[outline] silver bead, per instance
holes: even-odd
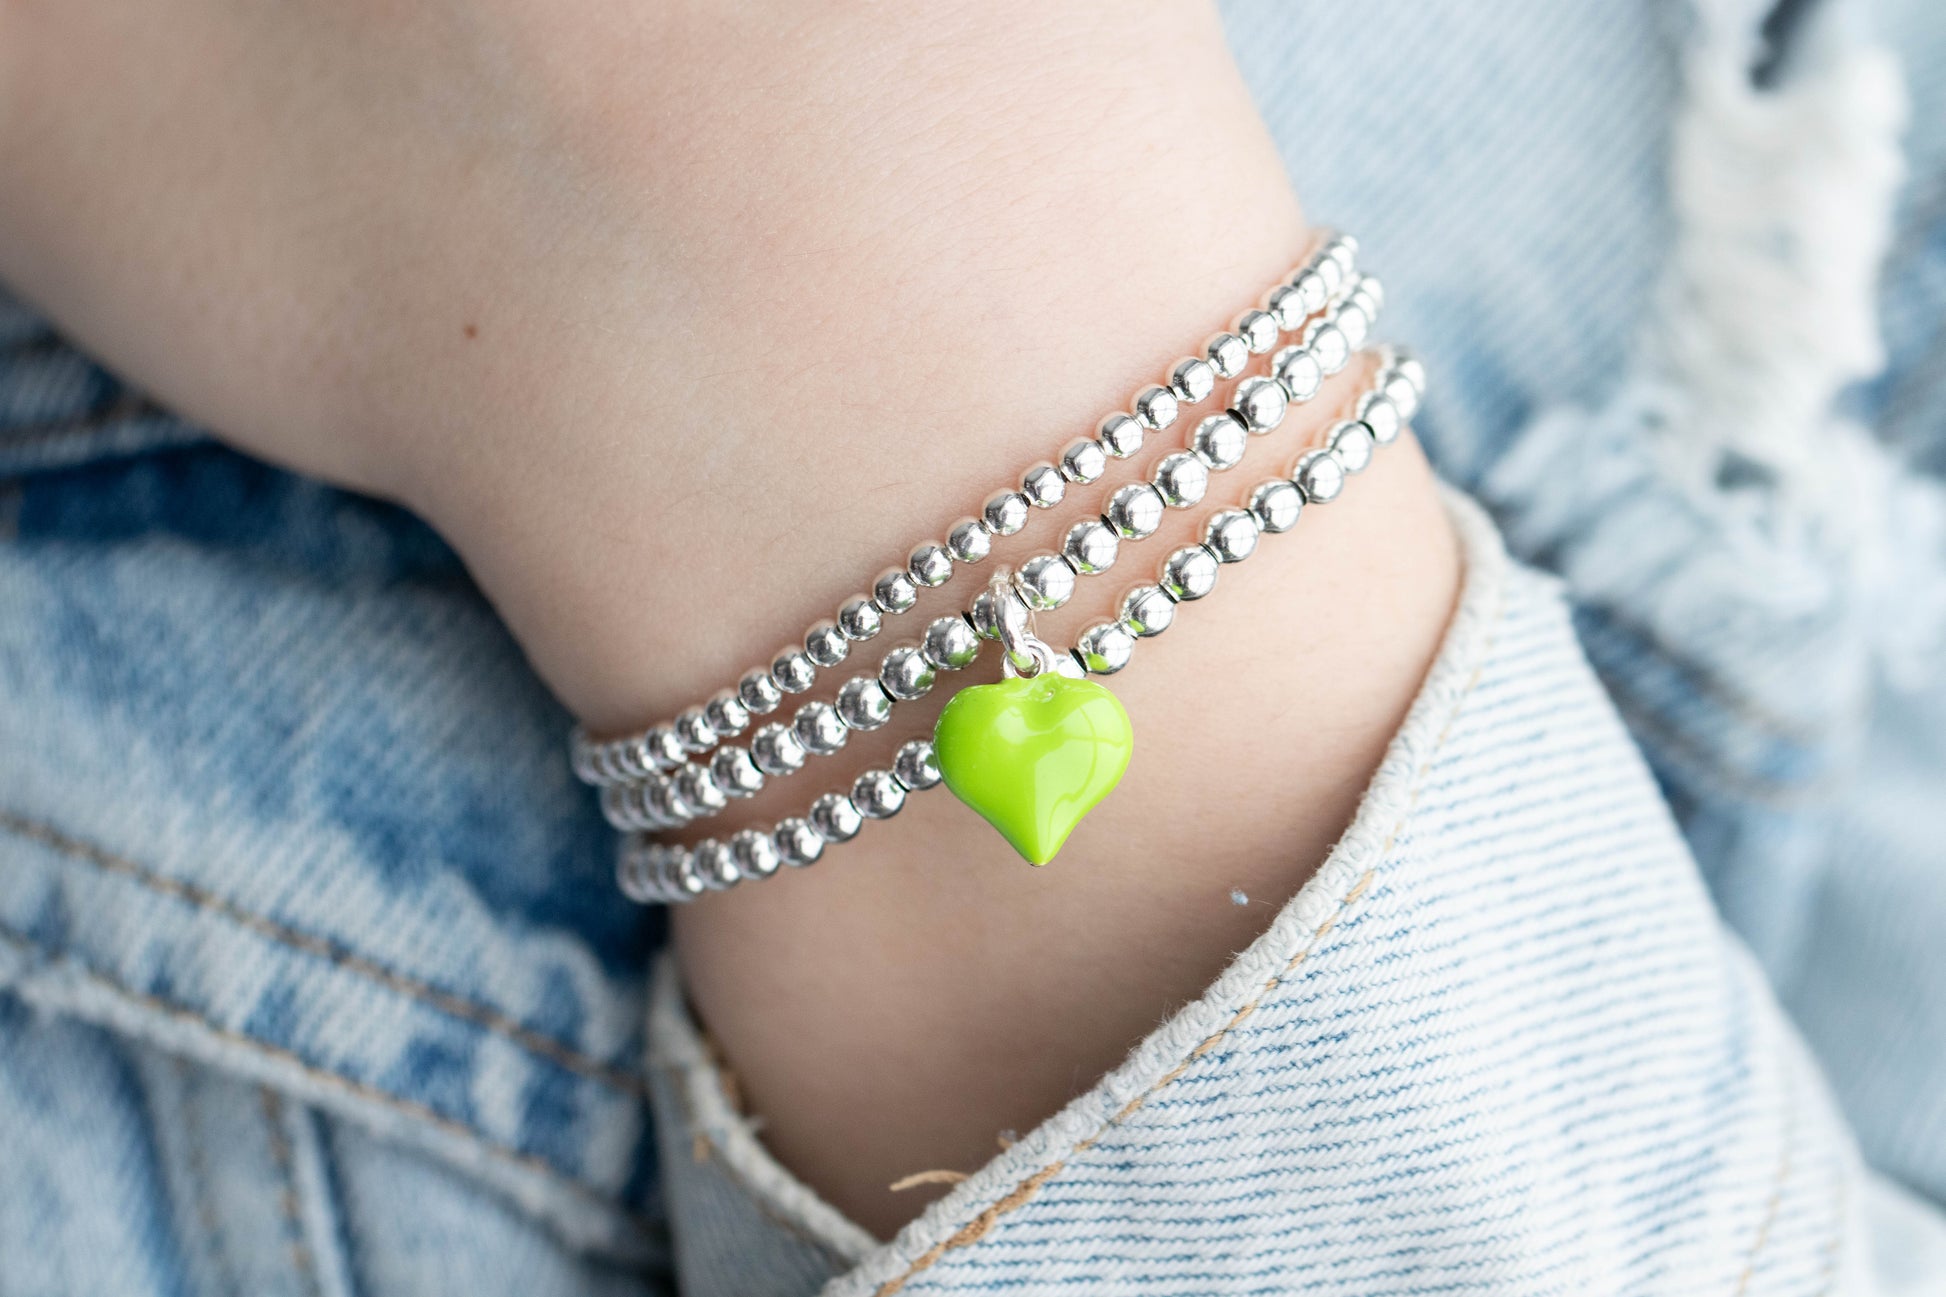
[[[1343,273],[1348,276],[1354,272],[1359,244],[1355,236],[1339,232],[1328,242],[1323,253],[1338,265]]]
[[[673,798],[686,819],[702,818],[720,811],[727,805],[727,796],[714,780],[707,768],[691,764],[676,774],[673,786]]]
[[[793,718],[792,727],[795,736],[809,754],[824,755],[836,752],[844,746],[850,731],[831,703],[815,701],[802,706]]]
[[[862,594],[846,600],[839,608],[835,619],[837,624],[846,637],[855,642],[863,642],[876,636],[883,626],[883,613],[871,599]]]
[[[1172,600],[1178,603],[1204,598],[1215,588],[1218,572],[1217,558],[1201,545],[1185,546],[1172,553],[1164,565],[1159,585]]]
[[[1409,422],[1417,412],[1421,399],[1421,394],[1404,375],[1392,373],[1385,379],[1382,391],[1386,399],[1390,401],[1397,411],[1401,420]]]
[[[1306,327],[1300,341],[1316,358],[1326,376],[1340,372],[1349,359],[1350,351],[1345,335],[1329,317],[1314,321]]]
[[[816,682],[816,668],[800,646],[790,646],[780,652],[773,661],[770,671],[773,682],[785,693],[801,693],[807,690]]]
[[[1263,532],[1276,534],[1290,530],[1298,521],[1303,505],[1302,493],[1288,480],[1276,479],[1259,485],[1252,493],[1248,506]]]
[[[1182,404],[1196,404],[1210,396],[1214,389],[1216,378],[1216,371],[1209,361],[1201,357],[1184,357],[1169,372],[1168,381],[1170,389]]]
[[[846,726],[853,731],[868,731],[877,729],[889,722],[894,702],[874,677],[858,676],[848,680],[840,687],[835,704],[837,712]]]
[[[788,725],[774,722],[761,727],[753,733],[749,744],[753,762],[762,773],[772,776],[786,776],[802,768],[807,759],[807,754],[794,729]]]
[[[1278,427],[1284,419],[1289,403],[1288,393],[1277,379],[1265,377],[1248,377],[1238,383],[1231,399],[1230,409],[1251,433],[1264,434]]]
[[[1141,449],[1146,431],[1140,422],[1128,414],[1117,412],[1106,416],[1098,426],[1096,435],[1108,455],[1115,458],[1127,458]]]
[[[815,862],[822,854],[826,843],[825,839],[804,817],[788,817],[778,823],[772,834],[772,840],[782,864],[800,868]]]
[[[1332,257],[1328,247],[1313,259],[1312,270],[1321,277],[1328,297],[1336,298],[1345,284],[1347,273],[1344,263]]]
[[[647,904],[664,899],[662,886],[657,875],[655,854],[660,848],[660,844],[631,842],[626,842],[618,854],[615,877],[618,887],[626,898],[639,904]]]
[[[1345,469],[1335,456],[1325,450],[1312,450],[1301,456],[1290,477],[1303,493],[1307,503],[1317,504],[1328,503],[1340,494],[1345,483]]]
[[[1396,349],[1390,367],[1393,372],[1405,378],[1422,397],[1426,389],[1427,373],[1424,363],[1411,353],[1402,349]]]
[[[1027,521],[1030,506],[1026,497],[1017,491],[1003,490],[989,496],[982,509],[982,522],[990,533],[997,536],[1007,536],[1019,532]]]
[[[688,822],[692,817],[677,796],[673,779],[669,777],[659,777],[643,784],[641,800],[651,817],[659,822],[658,827],[676,827]]]
[[[707,839],[696,844],[693,850],[694,869],[697,876],[710,891],[728,890],[742,880],[742,873],[728,846],[714,839]]]
[[[702,875],[694,851],[681,848],[671,848],[659,867],[659,872],[665,884],[664,891],[671,899],[686,901],[694,899],[710,889]]]
[[[878,683],[892,699],[906,701],[922,697],[931,690],[935,682],[935,668],[926,661],[918,646],[904,645],[891,650],[882,661]]]
[[[908,791],[890,770],[872,769],[864,772],[855,780],[850,793],[850,801],[862,816],[874,819],[889,819],[902,808]]]
[[[1016,571],[1014,581],[1016,588],[1029,607],[1038,610],[1051,610],[1063,606],[1073,595],[1077,573],[1062,555],[1044,553],[1028,558]]]
[[[739,680],[738,695],[748,711],[754,715],[766,715],[774,711],[781,703],[782,691],[766,670],[750,670]]]
[[[1088,673],[1094,675],[1111,675],[1123,669],[1131,659],[1135,642],[1134,636],[1118,622],[1103,622],[1090,627],[1077,639],[1075,654]]]
[[[947,535],[946,548],[954,562],[964,565],[976,564],[988,556],[991,550],[992,538],[981,519],[966,518],[954,524]]]
[[[1200,503],[1206,494],[1209,482],[1209,468],[1195,454],[1185,451],[1171,453],[1158,462],[1152,476],[1152,483],[1166,505],[1171,508],[1188,508]]]
[[[1065,498],[1066,481],[1054,465],[1043,462],[1032,466],[1022,477],[1021,492],[1033,506],[1044,509],[1053,508]]]
[[[963,616],[956,615],[939,617],[928,625],[923,638],[921,651],[926,662],[940,670],[960,670],[972,664],[979,654],[980,640]]]
[[[1403,426],[1396,406],[1380,392],[1372,392],[1361,398],[1356,410],[1357,417],[1371,429],[1374,439],[1379,446],[1387,445],[1396,439]]]
[[[649,819],[640,804],[637,787],[624,784],[612,784],[600,789],[599,802],[604,818],[612,827],[624,831],[648,827]]]
[[[997,640],[1000,635],[999,612],[990,585],[976,595],[966,615],[977,636],[985,640]]]
[[[644,735],[643,744],[653,762],[658,769],[668,771],[678,769],[686,760],[686,753],[672,727],[663,725],[652,728]]]
[[[1238,563],[1248,558],[1256,549],[1261,533],[1255,516],[1245,509],[1224,509],[1211,515],[1204,527],[1204,546],[1222,563]]]
[[[1107,454],[1101,444],[1092,438],[1079,438],[1069,444],[1062,454],[1060,468],[1063,475],[1069,482],[1083,484],[1097,481],[1106,472]]]
[[[1102,518],[1120,536],[1127,539],[1143,539],[1153,534],[1161,524],[1166,506],[1162,497],[1151,483],[1138,482],[1124,485],[1110,495]]]
[[[1055,675],[1070,679],[1085,679],[1088,673],[1084,667],[1072,652],[1055,654],[1052,670]]]
[[[692,708],[680,713],[673,723],[676,734],[685,749],[690,752],[705,752],[716,746],[717,737],[716,732],[701,708]]]
[[[1315,314],[1324,308],[1330,296],[1323,277],[1314,267],[1306,267],[1292,276],[1290,283],[1301,304],[1302,315],[1297,323],[1301,323],[1303,318]],[[1295,329],[1298,325],[1292,324],[1291,329]]]
[[[1370,334],[1371,320],[1355,293],[1339,306],[1333,317],[1335,324],[1343,336],[1348,350],[1354,351],[1363,346]]]
[[[925,542],[914,548],[908,558],[907,572],[919,586],[931,588],[944,584],[951,577],[953,566],[951,555],[943,545],[935,542]]]
[[[1228,411],[1202,419],[1191,436],[1190,449],[1209,469],[1226,470],[1240,462],[1246,452],[1248,434],[1242,421]]]
[[[816,623],[807,631],[805,639],[805,654],[818,668],[836,666],[849,655],[851,641],[833,620],[826,619]]]
[[[1280,350],[1273,359],[1271,373],[1282,385],[1292,402],[1308,401],[1317,394],[1324,380],[1323,368],[1309,349],[1300,345],[1293,345]]]
[[[1287,284],[1271,289],[1263,298],[1264,309],[1273,317],[1281,332],[1291,332],[1299,328],[1310,313],[1317,308],[1306,306],[1306,292],[1295,284]],[[1298,277],[1300,283],[1306,279],[1310,271]]]
[[[877,577],[873,586],[873,600],[882,612],[888,614],[901,614],[911,609],[917,603],[918,591],[917,584],[906,569],[895,568],[886,570]]]
[[[1179,414],[1179,402],[1174,393],[1165,387],[1151,385],[1138,393],[1133,403],[1133,410],[1136,418],[1148,431],[1160,431],[1174,424]]]
[[[1096,574],[1113,567],[1119,550],[1119,536],[1103,520],[1097,518],[1082,521],[1071,527],[1063,539],[1063,553],[1073,568],[1080,574]]]
[[[1159,585],[1150,584],[1133,588],[1123,597],[1119,611],[1120,623],[1132,634],[1139,637],[1149,637],[1160,634],[1173,623],[1175,603]]]
[[[807,818],[812,827],[825,842],[833,844],[846,842],[856,836],[862,826],[862,816],[847,796],[839,793],[826,793],[812,803]]]
[[[1279,327],[1275,318],[1263,310],[1251,309],[1240,314],[1232,324],[1232,331],[1242,338],[1252,355],[1259,355],[1269,352],[1275,345],[1279,336]]]
[[[925,738],[909,740],[900,747],[893,760],[892,771],[900,783],[909,791],[922,791],[938,785],[942,778],[932,743]]]
[[[1338,423],[1329,435],[1327,444],[1348,474],[1358,474],[1371,464],[1376,444],[1371,430],[1360,421],[1351,420]]]
[[[764,787],[765,777],[745,748],[731,746],[719,749],[710,761],[710,772],[713,780],[728,796],[741,797],[752,796]]]
[[[1235,378],[1249,363],[1250,350],[1244,340],[1234,333],[1225,331],[1212,335],[1205,345],[1204,354],[1218,377],[1224,379]]]
[[[754,829],[745,829],[733,835],[728,842],[729,852],[741,875],[749,879],[768,878],[777,872],[781,862],[777,848],[771,836]]]
[[[1377,275],[1366,274],[1361,276],[1354,294],[1365,297],[1369,305],[1369,313],[1375,321],[1386,300],[1384,286]]]

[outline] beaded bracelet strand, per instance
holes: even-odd
[[[933,739],[912,739],[899,748],[889,768],[867,770],[855,779],[849,791],[823,794],[800,816],[786,817],[768,831],[747,827],[724,841],[709,839],[690,847],[660,842],[644,832],[624,839],[616,868],[623,893],[638,902],[680,902],[817,861],[826,848],[855,838],[867,820],[896,816],[909,796],[946,782],[937,745],[953,741],[951,716],[963,701],[983,690],[1029,687],[1046,675],[1068,679],[1116,673],[1127,665],[1137,640],[1160,634],[1173,623],[1176,608],[1211,594],[1222,566],[1246,561],[1264,536],[1290,531],[1306,506],[1326,504],[1340,496],[1347,479],[1367,468],[1376,450],[1393,442],[1421,404],[1427,375],[1418,360],[1387,347],[1370,384],[1353,405],[1355,417],[1333,424],[1321,446],[1300,453],[1286,475],[1265,480],[1252,491],[1245,508],[1217,510],[1205,521],[1202,542],[1178,549],[1163,562],[1157,581],[1133,587],[1123,596],[1117,630],[1114,653],[1088,652],[1088,631],[1070,653],[1060,655],[1032,635],[1032,609],[1003,576],[983,593],[1005,611],[994,616],[993,636],[1001,640],[1018,678],[961,691],[942,715]],[[1039,863],[1060,845],[1073,821],[1060,828],[1054,842],[1021,840],[1034,830],[973,802],[1029,859]]]

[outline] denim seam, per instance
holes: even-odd
[[[1757,1267],[1770,1241],[1793,1165],[1794,1139],[1798,1117],[1799,1097],[1797,1084],[1790,1081],[1783,1132],[1783,1147],[1762,1218],[1734,1292],[1737,1297],[1745,1297]],[[1791,1075],[1786,1064],[1786,1076]]]
[[[461,1138],[487,1154],[538,1175],[644,1230],[653,1229],[653,1222],[580,1181],[538,1155],[507,1146],[480,1131],[423,1104],[313,1064],[296,1053],[219,1024],[201,1012],[137,990],[88,964],[70,951],[64,957],[89,980],[108,993],[138,1007],[193,1025],[232,1045],[295,1068],[309,1080],[363,1102],[369,1102]],[[43,948],[26,934],[0,924],[0,941],[30,954]]]
[[[283,1124],[285,1115],[282,1100],[272,1088],[259,1084],[258,1093],[268,1142],[278,1181],[278,1205],[290,1263],[308,1297],[323,1297],[312,1251],[306,1240],[302,1220],[298,1187],[289,1135]]]
[[[71,836],[49,825],[0,809],[0,831],[37,843],[65,856],[236,923],[260,937],[323,960],[340,969],[488,1031],[574,1073],[638,1099],[646,1099],[646,1084],[638,1075],[590,1057],[568,1045],[530,1029],[500,1010],[468,1000],[382,965],[327,938],[307,933],[246,909],[199,886],[164,875],[133,860]]]
[[[1123,1122],[1186,1071],[1257,1010],[1262,1001],[1275,992],[1359,900],[1368,893],[1380,867],[1417,809],[1426,779],[1464,710],[1464,705],[1485,673],[1506,610],[1504,578],[1497,595],[1488,633],[1481,646],[1473,670],[1453,704],[1439,734],[1414,771],[1407,801],[1377,854],[1377,863],[1366,869],[1301,948],[1223,1026],[1200,1042],[1178,1065],[1101,1124],[1095,1132],[1074,1144],[1067,1155],[1042,1167],[947,1238],[923,1253],[902,1273],[878,1286],[874,1297],[894,1297],[912,1277],[934,1264],[949,1251],[979,1242],[1000,1218],[1031,1201],[1041,1188],[1066,1170],[1067,1158],[1091,1148],[1111,1128]]]

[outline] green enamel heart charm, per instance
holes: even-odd
[[[1134,747],[1129,716],[1111,690],[1093,681],[1070,679],[1050,672],[963,689],[950,700],[937,721],[933,745],[944,783],[964,802],[983,816],[1033,865],[1051,861],[1076,825],[1119,783]]]

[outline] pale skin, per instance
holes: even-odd
[[[413,507],[452,540],[551,688],[598,733],[637,728],[725,685],[896,558],[1128,398],[1290,267],[1310,236],[1297,202],[1205,5],[620,5],[611,0],[244,4],[234,0],[0,0],[0,277],[118,371],[249,452]],[[1031,869],[949,794],[928,794],[812,869],[707,899],[677,914],[674,938],[690,995],[776,1156],[865,1228],[886,1236],[938,1191],[887,1188],[915,1170],[971,1170],[1092,1083],[1264,928],[1340,835],[1435,651],[1456,594],[1459,561],[1428,469],[1408,437],[1327,507],[1239,568],[1113,682],[1138,735],[1129,774],[1047,869]],[[1349,371],[1211,494],[1241,496],[1343,407],[1359,375]],[[1041,628],[1071,635],[1187,534],[1178,521]],[[930,722],[932,699],[857,751],[748,814],[792,808]],[[1055,533],[1045,517],[994,560],[1020,559]]]

